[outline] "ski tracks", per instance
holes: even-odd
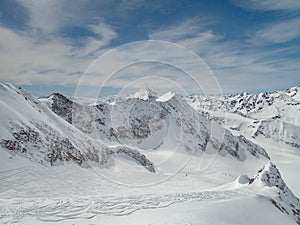
[[[3,200],[0,209],[0,222],[4,224],[11,224],[16,223],[25,217],[32,217],[37,218],[42,221],[50,221],[55,222],[71,219],[89,219],[99,215],[103,215],[122,216],[130,214],[138,210],[160,208],[167,207],[173,204],[191,201],[204,201],[222,199],[229,199],[248,195],[252,192],[248,190],[240,190],[216,191],[182,193],[163,195],[158,196],[152,195],[135,195],[119,197],[95,197],[91,196],[85,197],[63,198],[56,198],[52,199],[46,198],[16,198]]]

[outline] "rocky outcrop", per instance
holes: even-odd
[[[61,94],[59,93],[53,93],[47,98],[52,100],[52,104],[50,106],[52,111],[67,121],[67,122],[72,123],[72,109],[74,104],[73,101],[70,100]]]
[[[277,209],[291,217],[298,224],[300,224],[300,204],[299,200],[292,192],[288,187],[282,178],[279,171],[274,164],[270,162],[261,169],[258,172],[254,177],[249,180],[249,184],[254,184],[263,185],[271,188],[275,188],[275,196],[270,196],[269,200]]]

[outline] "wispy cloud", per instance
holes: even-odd
[[[173,42],[185,47],[187,51],[191,50],[203,58],[216,74],[225,92],[233,92],[255,88],[262,89],[278,87],[287,77],[295,83],[300,81],[296,74],[300,70],[299,61],[299,44],[288,45],[293,41],[298,40],[300,34],[298,27],[300,20],[295,9],[299,9],[298,2],[288,0],[284,1],[274,0],[250,1],[237,1],[233,3],[249,10],[284,11],[289,10],[289,14],[272,20],[264,20],[259,24],[252,23],[249,27],[234,26],[241,29],[231,33],[230,19],[226,18],[225,28],[221,27],[223,23],[222,18],[203,11],[197,15],[183,15],[174,17],[165,22],[160,22],[160,18],[172,16],[169,3],[168,8],[161,9],[164,3],[152,4],[143,0],[126,1],[120,0],[107,0],[99,1],[83,0],[79,1],[65,0],[40,1],[35,0],[16,0],[25,10],[26,18],[25,25],[21,30],[0,24],[0,80],[19,84],[51,84],[76,85],[85,69],[101,54],[112,48],[115,44],[147,37],[146,29],[149,29],[148,38]],[[112,88],[122,88],[135,79],[140,80],[131,84],[134,89],[145,80],[140,78],[147,76],[161,77],[160,81],[153,79],[146,79],[146,84],[159,88],[166,88],[179,84],[187,90],[194,91],[190,81],[183,71],[171,66],[177,63],[206,84],[212,92],[217,85],[212,85],[215,81],[207,77],[204,71],[209,71],[204,64],[200,67],[193,65],[189,56],[177,49],[171,48],[166,49],[159,45],[152,45],[150,40],[149,44],[141,45],[137,44],[137,48],[117,50],[113,56],[94,66],[84,81],[84,86],[95,87],[103,83],[108,75],[115,72],[118,68],[122,68],[106,85]],[[138,19],[145,15],[141,12],[150,13],[148,18],[139,23]],[[150,21],[159,10],[163,10],[155,21]],[[138,60],[157,60],[158,63],[145,63]],[[235,9],[246,14],[243,9],[230,6]],[[138,63],[131,66],[132,61]],[[143,27],[140,31],[136,26]],[[129,21],[135,24],[130,26]],[[132,14],[139,16],[133,18]],[[285,45],[283,49],[281,42]],[[144,25],[149,22],[149,26]],[[187,5],[186,10],[190,9]]]
[[[298,79],[295,71],[299,70],[300,66],[297,62],[300,56],[293,56],[295,47],[289,47],[284,49],[268,48],[265,42],[284,42],[296,38],[299,33],[295,26],[299,21],[297,19],[284,23],[260,30],[256,32],[254,37],[250,37],[248,41],[243,41],[239,39],[230,40],[226,39],[226,35],[219,35],[212,30],[205,26],[199,26],[195,20],[194,23],[190,20],[177,25],[177,27],[181,27],[182,31],[176,33],[176,26],[166,27],[162,30],[150,32],[150,38],[155,37],[173,41],[195,51],[199,55],[203,58],[216,74],[220,84],[225,92],[237,92],[240,90],[247,90],[247,86],[249,88],[266,89],[272,82],[275,86],[279,86],[282,81],[282,74],[294,81]],[[254,43],[254,39],[261,44]]]
[[[176,89],[180,88],[188,92],[199,92],[201,88],[204,93],[220,93],[219,87],[207,65],[196,55],[189,50],[183,47],[173,43],[161,41],[144,41],[129,44],[113,50],[101,57],[86,73],[81,81],[80,86],[95,86],[100,88],[103,84],[107,87],[121,88],[126,87],[134,89],[143,84],[152,87],[157,90],[167,89],[165,88]]]
[[[83,56],[87,56],[91,54],[96,55],[98,55],[99,51],[101,52],[102,48],[106,47],[107,46],[118,36],[115,30],[109,25],[102,22],[96,25],[90,25],[89,28],[95,35],[96,33],[96,37],[87,37],[85,40],[85,45],[78,49],[78,55]]]
[[[206,20],[202,20],[198,18],[193,18],[195,19],[188,19],[172,26],[168,27],[167,30],[164,26],[163,28],[158,30],[154,30],[149,33],[149,38],[151,39],[164,40],[172,41],[176,41],[180,40],[184,38],[190,38],[194,36],[197,33],[199,37],[203,39],[207,39],[214,38],[214,36],[211,31],[206,31],[200,32],[210,23]]]
[[[283,43],[300,37],[300,31],[299,27],[300,23],[300,16],[289,20],[285,20],[271,25],[269,25],[262,29],[256,32],[253,40],[255,43],[259,43],[259,44],[267,42],[272,43]]]

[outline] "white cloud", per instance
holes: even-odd
[[[152,31],[149,35],[150,40],[151,39],[160,40],[177,41],[175,40],[181,39],[197,32],[198,30],[199,32],[199,27],[195,22],[194,20],[187,20],[180,23],[167,28],[168,29],[162,28],[164,29]]]
[[[68,56],[72,50],[72,47],[56,40],[47,41],[47,43],[37,43],[37,40],[25,33],[15,32],[6,28],[0,27],[0,41],[1,45],[0,60],[0,72],[1,80],[21,84],[28,84],[37,82],[40,83],[47,83],[52,76],[44,76],[40,73],[47,70],[58,71],[62,71],[61,74],[68,74],[76,71],[81,63],[77,60],[77,67],[74,67],[74,61],[69,58]],[[57,77],[53,77],[53,82],[58,81]]]
[[[96,25],[90,25],[89,28],[92,32],[98,36],[97,38],[91,37],[86,38],[85,42],[85,46],[81,47],[78,52],[78,55],[82,56],[86,56],[90,54],[97,55],[102,49],[104,47],[108,46],[111,42],[113,40],[118,36],[114,29],[110,26],[102,22]]]
[[[18,3],[22,5],[27,11],[29,16],[29,21],[28,25],[34,30],[47,34],[55,33],[60,29],[66,24],[68,23],[68,20],[76,18],[77,17],[72,16],[72,18],[68,18],[69,16],[69,12],[65,7],[65,1],[55,0],[47,1],[49,0],[18,0]]]
[[[117,36],[115,29],[106,23],[99,17],[94,17],[85,28],[90,30],[94,35],[87,37],[81,38],[80,45],[68,37],[62,38],[58,33],[71,26],[81,26],[87,23],[85,19],[89,16],[85,5],[86,1],[56,0],[18,0],[18,3],[22,5],[26,10],[29,18],[27,22],[27,29],[22,31],[9,29],[0,25],[0,78],[2,82],[11,82],[17,84],[52,84],[75,85],[80,78],[81,74],[95,58],[96,56],[100,55]]]
[[[67,26],[87,24],[86,21],[82,22],[88,15],[84,5],[85,1],[66,1],[54,0],[50,1],[38,0],[18,0],[29,12],[28,30],[21,32],[0,26],[0,80],[19,84],[53,84],[76,85],[81,78],[81,74],[95,58],[105,52],[111,43],[118,35],[115,28],[105,23],[100,17],[93,14],[93,18],[85,28],[90,30],[94,35],[82,38],[80,47],[70,39],[61,38],[56,34]],[[276,43],[288,41],[298,37],[299,33],[295,24],[299,23],[299,18],[267,27],[255,33],[255,40],[260,42],[260,45],[254,45],[236,40],[227,41],[225,36],[219,34],[207,27],[213,22],[203,19],[195,18],[186,20],[169,27],[162,27],[158,30],[152,30],[149,35],[149,39],[157,39],[175,42],[197,53],[211,66],[226,90],[242,90],[250,86],[256,86],[278,81],[270,77],[283,73],[287,76],[294,76],[295,72],[300,70],[297,56],[292,60],[282,60],[293,51],[293,47],[277,52],[263,47],[267,42]],[[184,56],[182,52],[171,48],[163,51],[159,45],[155,46],[150,44],[141,46],[133,50],[117,52],[115,56],[107,59],[91,71],[91,75],[84,81],[84,85],[95,87],[105,81],[105,75],[112,73],[114,69],[129,63],[129,60],[137,61],[145,57],[159,55],[159,61],[166,61],[172,64],[178,62],[204,82],[213,93],[216,86],[211,78],[204,79],[205,75],[201,74],[207,68],[191,65],[189,57]],[[159,66],[151,64],[145,65],[139,64],[122,70],[108,85],[109,87],[120,88],[127,85],[130,81],[147,76],[161,76],[183,86],[186,90],[191,86],[191,82],[179,71],[166,66]],[[146,83],[158,88],[170,88],[172,83],[148,79]],[[127,10],[138,6],[129,3]],[[73,11],[73,9],[81,9],[86,12]],[[131,85],[135,88],[143,82]],[[65,10],[68,3],[71,8]]]
[[[299,27],[300,23],[300,17],[284,21],[268,26],[263,29],[258,31],[255,33],[254,42],[260,44],[260,42],[281,43],[283,43],[300,37],[300,31]]]
[[[203,55],[204,52],[210,51],[213,49],[211,48],[215,43],[216,41],[222,39],[222,36],[216,34],[211,30],[206,27],[212,22],[204,19],[201,20],[197,19],[189,19],[169,27],[165,27],[159,30],[154,30],[149,33],[149,39],[162,40],[169,41],[177,43],[196,52],[198,54]]]
[[[86,38],[80,47],[74,45],[66,39],[63,39],[53,35],[47,35],[45,40],[43,36],[35,35],[30,32],[23,31],[23,32],[11,30],[0,26],[0,77],[3,82],[11,82],[17,84],[57,84],[74,85],[79,79],[79,74],[83,72],[94,59],[98,55],[104,50],[117,35],[115,30],[101,21],[98,25],[91,26],[91,31],[99,36],[95,37]]]

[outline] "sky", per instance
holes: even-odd
[[[169,0],[162,1],[154,0],[96,0],[1,0],[0,5],[0,81],[23,87],[37,96],[46,96],[54,92],[60,92],[69,96],[103,96],[134,91],[145,86],[160,92],[171,90],[187,93],[198,93],[211,94],[247,92],[253,93],[280,90],[300,85],[300,0],[194,0],[185,0],[181,1]]]

